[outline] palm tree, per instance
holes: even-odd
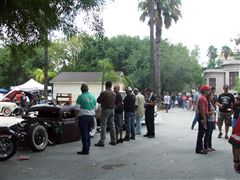
[[[228,57],[228,56],[232,55],[232,51],[231,48],[225,45],[226,46],[223,46],[221,50],[221,53],[224,57],[226,61]]]
[[[161,93],[161,82],[160,61],[160,46],[162,34],[163,26],[163,24],[167,30],[171,25],[173,21],[177,22],[181,16],[180,6],[181,4],[181,0],[154,0],[154,2],[151,1],[153,0],[145,0],[139,3],[146,4],[148,5],[143,6],[139,6],[142,11],[143,11],[141,18],[142,19],[146,19],[142,17],[145,16],[149,16],[151,20],[150,11],[153,9],[155,28],[156,28],[155,35],[156,37],[154,51],[154,75],[155,73],[154,81],[156,85],[154,90],[157,94],[160,99]],[[151,6],[149,4],[153,3]],[[150,70],[151,72],[151,67]]]
[[[140,20],[144,22],[146,19],[146,17],[149,17],[149,21],[148,23],[150,30],[150,62],[149,60],[150,68],[150,80],[149,84],[151,89],[154,90],[155,88],[155,68],[154,63],[155,65],[154,56],[154,3],[155,5],[154,0],[144,0],[146,1],[141,1],[139,4],[139,8],[142,12],[142,15],[140,16]]]
[[[45,75],[43,70],[39,68],[38,68],[33,71],[33,75],[34,79],[40,83],[44,83],[45,81]],[[48,71],[48,76],[49,78],[47,79],[51,79],[54,78],[57,74],[56,72],[52,71]]]
[[[163,24],[167,30],[171,26],[173,19],[176,23],[178,21],[181,16],[181,12],[179,8],[181,4],[181,0],[155,0],[156,4],[157,11],[156,16],[156,30],[155,53],[155,72],[156,88],[156,92],[159,98],[161,95],[161,81],[160,62],[160,46],[162,34]]]
[[[210,46],[209,46],[208,50],[207,55],[209,58],[208,64],[208,68],[215,68],[217,65],[217,63],[215,59],[216,59],[217,55],[217,48],[212,45]]]
[[[209,46],[208,50],[207,55],[209,58],[210,59],[215,59],[217,56],[217,48],[212,45],[210,46]]]

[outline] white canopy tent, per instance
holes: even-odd
[[[11,89],[17,89],[25,91],[33,91],[44,90],[44,85],[39,83],[36,81],[32,79],[30,79],[30,80],[23,84],[18,86],[11,86]]]

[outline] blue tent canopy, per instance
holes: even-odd
[[[9,91],[5,89],[1,88],[0,89],[0,93],[8,93]]]

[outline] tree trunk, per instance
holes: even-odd
[[[150,18],[149,22],[150,32],[150,62],[149,60],[150,68],[150,78],[149,85],[150,87],[154,92],[155,88],[155,75],[154,58],[154,0],[150,0],[149,16]]]
[[[160,62],[160,47],[162,32],[162,26],[163,24],[162,19],[161,8],[159,2],[157,2],[157,11],[156,28],[156,33],[155,50],[155,59],[154,57],[155,63],[154,62],[155,68],[155,84],[156,82],[155,88],[155,92],[157,96],[159,103],[161,96],[161,79]]]
[[[45,56],[44,69],[44,93],[45,103],[48,103],[48,66],[49,62],[48,55],[48,34],[46,33],[45,41],[44,46],[45,54],[44,58]]]

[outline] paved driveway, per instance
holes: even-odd
[[[156,119],[156,139],[150,139],[138,135],[135,141],[126,142],[115,147],[107,145],[103,148],[92,146],[91,153],[89,156],[80,156],[76,155],[76,151],[80,150],[80,142],[71,143],[47,147],[46,151],[39,153],[34,153],[27,149],[22,149],[18,151],[17,155],[8,161],[4,162],[0,162],[0,180],[17,180],[22,179],[26,180],[39,179],[50,180],[54,179],[67,180],[72,180],[99,179],[106,180],[111,179],[115,180],[120,179],[180,179],[184,180],[189,179],[205,179],[209,180],[222,179],[234,179],[239,180],[240,176],[236,174],[233,170],[231,151],[231,147],[225,139],[217,139],[217,132],[215,131],[213,137],[213,146],[218,150],[207,155],[197,155],[194,153],[197,130],[189,130],[194,113],[189,111],[177,109],[171,109],[168,114],[163,112],[159,113],[159,115]],[[30,155],[30,161],[19,161],[15,159],[20,155]],[[93,144],[99,140],[99,133],[93,140]],[[109,133],[108,135],[107,144],[109,141]],[[145,126],[142,128],[145,130]]]

